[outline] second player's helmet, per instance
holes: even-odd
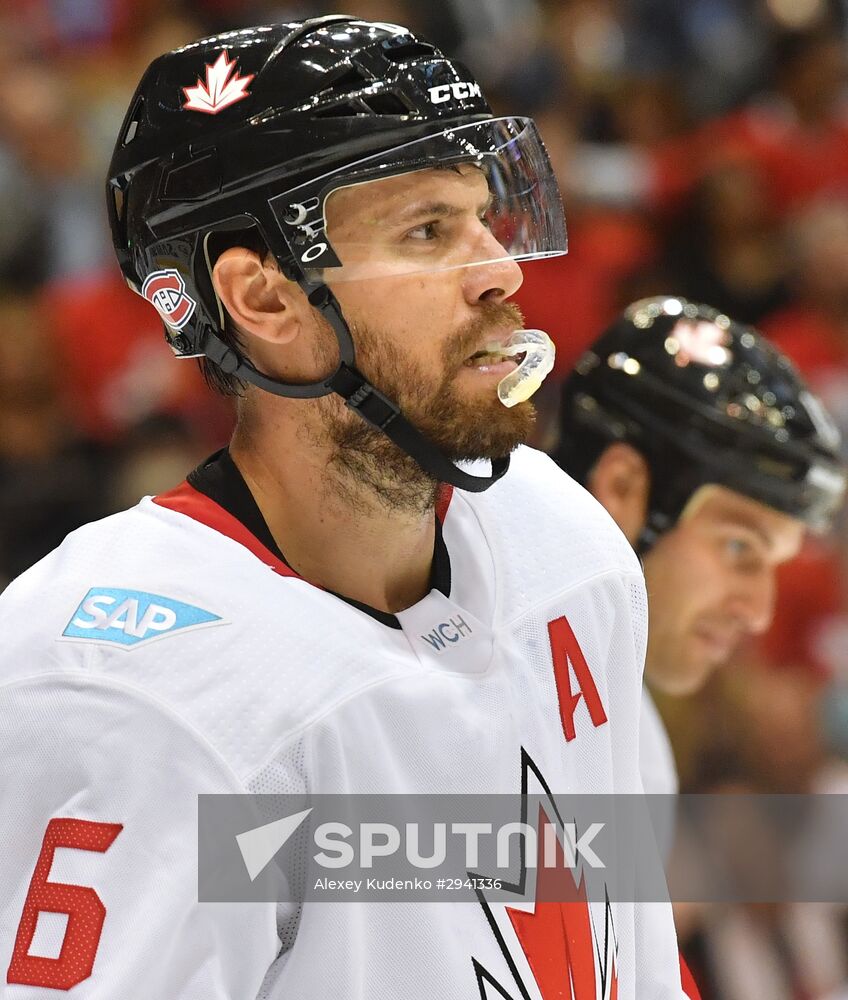
[[[847,477],[839,455],[840,435],[820,401],[808,390],[789,360],[752,328],[736,322],[712,308],[671,296],[637,301],[586,351],[563,387],[557,460],[563,468],[584,485],[604,449],[614,440],[629,443],[647,459],[651,480],[647,526],[640,543],[643,551],[675,523],[694,492],[704,484],[722,485],[799,519],[816,531],[826,530],[843,499]]]
[[[222,370],[279,395],[309,397],[338,392],[358,414],[386,433],[434,476],[469,489],[482,489],[493,480],[469,476],[434,449],[355,368],[355,344],[330,286],[336,280],[369,278],[368,267],[342,267],[357,251],[335,240],[325,208],[339,189],[429,167],[473,163],[485,173],[492,198],[486,219],[505,257],[522,260],[566,251],[565,228],[557,186],[543,145],[531,120],[516,118],[495,118],[468,70],[404,28],[337,15],[301,22],[253,28],[208,38],[161,56],[148,68],[130,104],[112,159],[106,188],[114,246],[127,283],[158,308],[173,352],[182,357],[206,356]],[[212,285],[209,252],[211,234],[255,227],[287,277],[298,282],[332,325],[339,342],[341,366],[311,385],[287,383],[267,377],[221,337],[225,317]],[[427,269],[466,265],[470,262],[443,260]]]

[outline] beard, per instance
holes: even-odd
[[[462,393],[456,383],[465,360],[486,341],[486,335],[510,326],[523,327],[522,312],[512,303],[484,303],[480,317],[463,327],[444,345],[439,372],[414,360],[387,337],[362,324],[351,324],[358,370],[380,391],[399,406],[403,414],[426,439],[454,462],[502,458],[528,439],[535,421],[536,409],[529,400],[507,409],[495,393]],[[341,399],[334,396],[317,399],[317,424],[309,429],[330,452],[329,463],[348,504],[362,504],[362,486],[385,508],[419,514],[433,507],[440,484],[392,441],[346,407]],[[316,361],[327,370],[338,361],[335,334],[321,316],[322,335],[316,343]]]

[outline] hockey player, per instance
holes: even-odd
[[[290,905],[198,903],[197,814],[199,793],[518,793],[531,777],[554,795],[640,790],[635,748],[646,622],[644,584],[636,556],[605,511],[545,456],[519,447],[534,417],[529,397],[553,363],[547,336],[526,330],[508,299],[521,283],[519,260],[565,252],[564,222],[548,159],[531,121],[494,117],[467,70],[401,27],[333,16],[224,34],[164,55],[151,65],[132,99],[110,167],[108,202],[115,247],[128,284],[157,308],[176,356],[203,359],[212,382],[238,397],[238,425],[232,441],[171,492],[83,529],[9,587],[0,602],[0,766],[3,776],[0,947],[9,1000],[34,1000],[71,991],[75,1000],[303,998],[470,1000],[478,997],[676,1000],[682,995],[670,907],[574,900],[519,911],[481,899],[459,904],[327,902]]]
[[[586,486],[610,512],[643,559],[650,605],[650,623],[640,735],[640,766],[646,793],[675,794],[679,785],[669,739],[647,687],[676,696],[696,691],[746,636],[762,633],[772,621],[776,567],[798,553],[806,529],[826,531],[842,501],[846,478],[839,459],[839,435],[820,401],[809,392],[791,365],[759,333],[708,307],[670,296],[636,302],[586,351],[562,389],[561,438],[555,458],[563,469]]]

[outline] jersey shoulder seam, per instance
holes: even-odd
[[[644,577],[639,571],[617,567],[611,567],[587,576],[583,576],[577,581],[558,591],[551,593],[505,622],[496,624],[500,628],[507,628],[539,608],[553,601],[563,598],[578,588],[610,576],[623,580],[630,579],[644,583]]]
[[[145,688],[117,678],[77,669],[75,670],[51,670],[16,677],[0,682],[0,695],[5,690],[28,682],[56,680],[75,680],[86,686],[94,685],[103,688],[116,688],[137,699],[145,702],[185,731],[212,756],[222,770],[241,792],[247,792],[246,785],[227,758],[201,730],[166,701],[162,700]]]
[[[319,709],[308,718],[290,729],[284,735],[262,759],[259,764],[246,774],[244,783],[247,787],[258,773],[280,755],[287,745],[306,735],[314,726],[326,719],[335,712],[369,691],[392,682],[403,679],[409,680],[410,674],[408,670],[402,670],[373,679],[349,692],[343,697]]]

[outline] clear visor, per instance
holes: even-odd
[[[561,199],[544,145],[530,119],[502,118],[450,129],[362,160],[270,200],[274,214],[289,243],[310,278],[327,282],[373,279],[556,256],[567,252],[567,238]]]

